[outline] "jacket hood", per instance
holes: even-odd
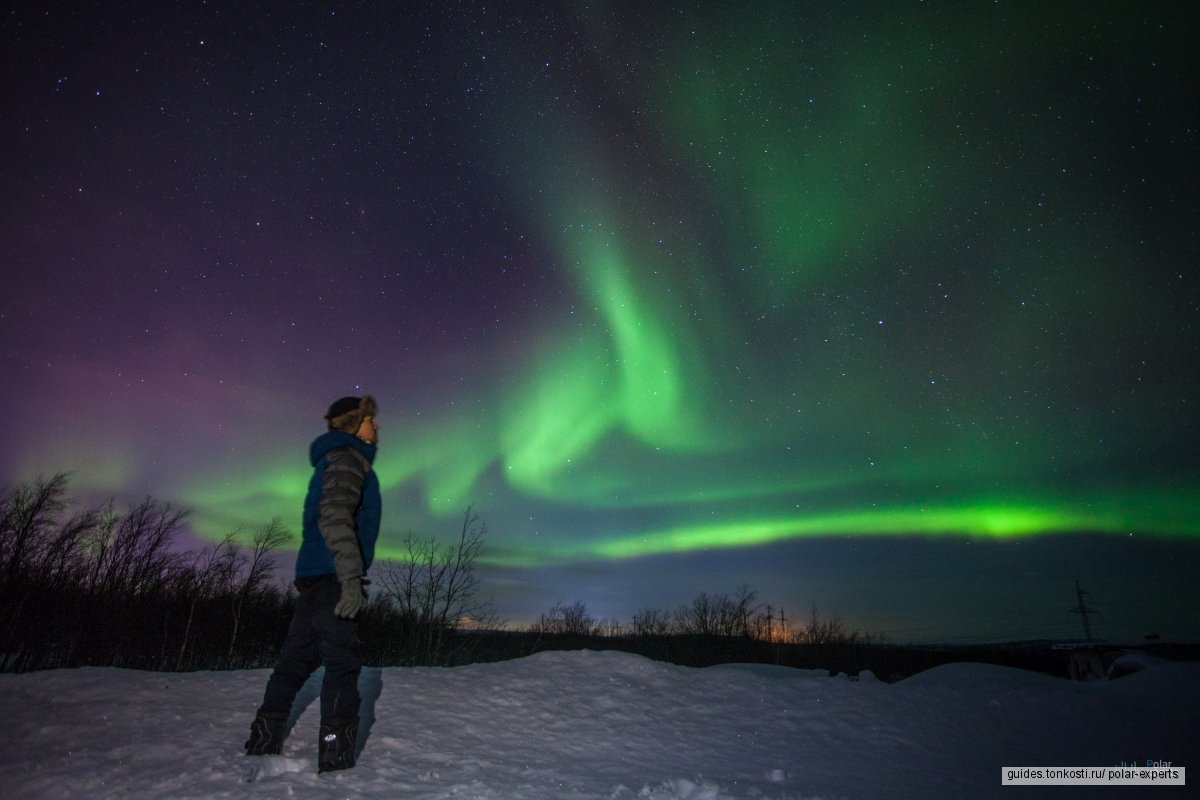
[[[310,446],[310,462],[313,467],[327,454],[332,450],[343,447],[352,447],[362,454],[372,464],[376,454],[377,446],[366,442],[351,434],[336,430],[331,430],[316,438]]]

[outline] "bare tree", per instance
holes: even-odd
[[[413,532],[408,532],[402,542],[403,555],[400,559],[383,561],[375,565],[373,576],[382,591],[376,595],[387,600],[391,607],[405,617],[414,620],[419,619],[424,605],[422,599],[427,591],[427,583],[423,577],[428,558],[426,552],[433,544],[432,540],[418,540]]]
[[[206,547],[195,555],[191,568],[180,572],[176,585],[183,588],[189,598],[188,614],[174,668],[177,672],[183,668],[198,605],[212,597],[228,590],[232,583],[237,567],[236,531]]]
[[[67,473],[58,473],[48,479],[38,479],[33,486],[24,486],[8,490],[0,498],[0,587],[16,586],[19,576],[28,568],[30,555],[44,542],[58,515],[65,506],[64,496],[68,478]]]
[[[841,644],[855,644],[861,640],[870,641],[870,636],[865,637],[861,631],[849,629],[837,615],[827,619],[822,619],[819,615],[817,606],[814,602],[811,608],[808,624],[800,631],[797,637],[800,643],[820,645]]]
[[[36,598],[57,590],[61,595],[61,582],[79,571],[79,540],[95,522],[95,515],[78,514],[61,523],[60,516],[66,507],[65,492],[69,476],[65,473],[58,473],[48,479],[40,478],[33,484],[7,489],[0,493],[0,607],[4,608],[4,621],[0,631],[0,651],[4,656],[0,669],[22,669],[39,659],[37,651],[46,647],[47,637],[31,635],[40,629],[60,630],[64,625],[62,604],[38,603]],[[26,609],[40,607],[43,611],[33,620]]]
[[[601,629],[597,622],[589,613],[585,604],[577,600],[570,606],[564,605],[561,601],[555,603],[547,614],[543,614],[530,628],[531,632],[542,634],[552,634],[581,636],[600,635]]]
[[[443,586],[434,615],[437,640],[430,651],[435,654],[441,650],[442,637],[447,631],[456,630],[480,611],[483,606],[474,604],[473,600],[480,581],[473,566],[481,550],[486,528],[469,506],[465,511],[457,542],[442,553],[441,574]]]
[[[401,558],[376,565],[374,575],[382,591],[383,601],[397,612],[408,628],[410,658],[426,664],[440,663],[446,652],[447,638],[465,626],[494,619],[489,604],[477,599],[479,580],[475,567],[487,533],[486,526],[469,506],[464,512],[457,540],[446,546],[432,537],[422,539],[410,532],[402,542],[403,554]]]
[[[635,636],[664,636],[669,633],[671,625],[669,614],[661,610],[647,607],[633,614],[632,628]]]
[[[86,510],[73,515],[61,524],[40,550],[38,562],[34,568],[37,573],[48,586],[60,586],[80,579],[84,571],[84,543],[89,532],[95,529],[99,522],[99,514],[93,510]]]
[[[674,633],[728,637],[754,638],[756,628],[754,620],[761,607],[757,602],[757,593],[744,583],[732,598],[724,593],[711,595],[706,592],[700,592],[691,603],[676,610],[671,627]]]
[[[726,635],[731,637],[736,636],[747,638],[754,638],[754,627],[752,619],[761,607],[757,602],[757,592],[751,589],[748,584],[743,583],[738,589],[734,597],[726,603],[727,612]]]
[[[702,591],[695,597],[690,605],[682,606],[675,612],[674,627],[677,633],[686,634],[715,635],[719,632],[718,619],[718,602],[715,598]]]
[[[611,618],[605,617],[597,621],[593,627],[594,634],[604,637],[613,638],[621,637],[625,633],[625,629],[619,618]]]
[[[100,524],[95,531],[90,544],[94,561],[90,588],[102,595],[125,596],[146,592],[161,585],[180,556],[170,548],[188,514],[186,510],[160,503],[148,497],[121,515],[114,514],[111,503],[100,513]]]
[[[237,570],[240,574],[240,583],[232,593],[231,608],[233,622],[226,659],[228,666],[233,667],[234,653],[246,601],[270,584],[276,564],[274,552],[291,540],[292,535],[283,525],[279,518],[275,518],[268,524],[259,528],[254,535],[249,556],[240,555]]]

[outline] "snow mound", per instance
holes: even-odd
[[[1073,683],[1067,679],[1016,668],[990,664],[970,662],[961,662],[941,665],[926,670],[899,681],[896,685],[910,688],[914,687],[935,686],[945,688],[969,690],[978,689],[993,691],[999,688],[1007,689],[1026,688],[1059,688]]]
[[[755,663],[736,662],[715,665],[705,668],[709,670],[738,670],[758,675],[763,677],[785,679],[805,678],[814,679],[826,679],[830,676],[828,670],[818,669],[803,669],[778,665]]]

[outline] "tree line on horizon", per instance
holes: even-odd
[[[296,592],[276,578],[277,552],[294,538],[277,518],[251,531],[235,530],[197,550],[183,551],[179,542],[186,530],[187,510],[148,497],[119,511],[111,501],[94,508],[72,511],[67,499],[68,474],[63,473],[0,491],[0,659],[0,671],[17,672],[63,667],[108,666],[168,671],[273,667],[294,607]],[[399,558],[377,561],[373,569],[371,597],[360,616],[366,663],[381,666],[446,666],[526,655],[550,640],[609,639],[659,640],[668,637],[704,637],[732,641],[826,645],[868,643],[873,638],[845,627],[838,618],[819,620],[815,606],[806,626],[794,626],[745,584],[732,595],[702,593],[672,613],[646,607],[634,615],[631,625],[592,617],[583,603],[557,604],[524,630],[510,631],[478,593],[480,582],[476,567],[488,528],[468,506],[456,539],[446,542],[409,533],[402,539]],[[524,635],[526,644],[513,645],[513,633]]]
[[[689,603],[668,611],[653,607],[645,607],[634,613],[631,623],[627,625],[616,619],[593,617],[584,602],[576,601],[571,604],[557,603],[529,627],[530,632],[537,634],[584,637],[631,638],[658,638],[674,636],[693,636],[783,644],[824,645],[872,644],[881,641],[877,635],[849,627],[837,616],[823,618],[814,603],[804,624],[798,624],[786,615],[783,609],[759,602],[757,592],[743,583],[732,595],[702,591]]]

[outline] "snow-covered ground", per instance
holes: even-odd
[[[280,757],[244,757],[241,746],[268,673],[257,671],[169,674],[93,668],[0,676],[0,798],[36,798],[487,798],[578,800],[765,798],[869,798],[1092,797],[1189,796],[1200,773],[1200,664],[1160,664],[1115,681],[1085,684],[980,663],[945,665],[893,685],[773,667],[683,668],[619,652],[549,652],[514,661],[449,669],[366,669],[364,675],[360,765],[344,773],[315,773],[318,673],[301,694],[299,717]],[[1194,769],[1187,787],[1001,787],[1002,766],[1096,766],[1150,759]]]

